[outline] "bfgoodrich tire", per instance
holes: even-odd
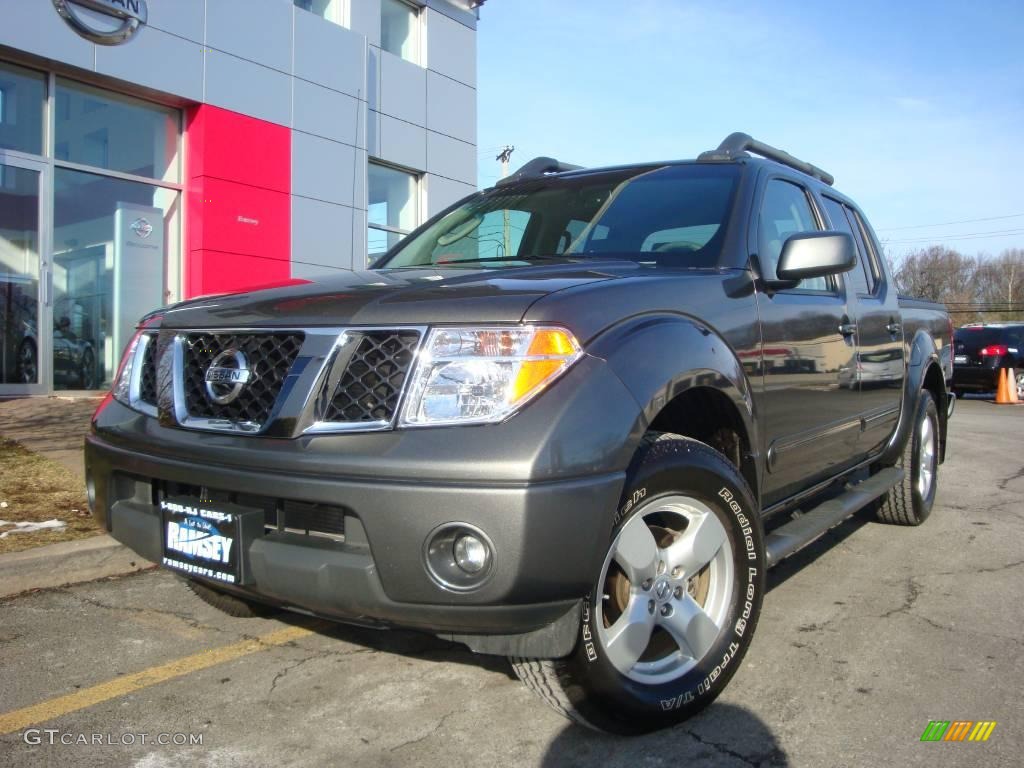
[[[583,608],[580,635],[572,656],[558,660],[511,659],[515,670],[524,683],[562,714],[587,727],[619,734],[639,734],[676,724],[706,707],[725,687],[742,660],[754,634],[764,590],[765,555],[757,508],[742,476],[720,453],[695,440],[666,433],[649,435],[631,465],[618,511],[606,556]]]
[[[914,526],[919,525],[929,516],[934,503],[938,477],[939,437],[939,418],[934,400],[928,390],[922,390],[915,413],[913,431],[896,465],[905,471],[904,479],[882,498],[876,508],[876,515],[879,521],[890,524]]]

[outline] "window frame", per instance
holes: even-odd
[[[314,10],[298,5],[303,0],[292,0],[293,6],[299,10],[310,13],[331,23],[351,29],[351,10],[352,0],[337,0],[338,6],[336,10],[329,16],[319,13]]]
[[[366,178],[366,207],[367,221],[366,264],[368,265],[391,251],[394,246],[387,247],[383,252],[371,256],[369,249],[369,229],[399,235],[403,238],[415,231],[423,222],[424,214],[424,174],[414,170],[376,159],[370,157],[367,161]],[[369,218],[370,194],[370,166],[375,166],[388,170],[402,173],[412,178],[414,187],[412,195],[414,200],[415,218],[412,228],[406,229],[392,225],[372,223]]]
[[[380,5],[381,9],[380,28],[380,50],[388,53],[404,61],[423,67],[425,66],[425,58],[424,51],[425,38],[423,5],[409,0],[391,0],[391,2],[401,5],[408,9],[412,17],[411,26],[414,39],[414,51],[411,59],[384,47],[384,25],[383,21],[384,5],[387,0],[381,0]]]
[[[853,214],[856,225],[860,232],[865,245],[867,261],[867,266],[873,278],[873,288],[871,296],[878,296],[882,291],[886,272],[882,269],[881,262],[880,247],[874,233],[860,209],[851,203],[847,203],[845,207]]]
[[[768,189],[773,181],[780,181],[790,184],[803,192],[819,232],[826,231],[826,218],[812,190],[801,180],[791,175],[783,173],[767,173],[759,185],[752,212],[754,225],[750,227],[751,250],[756,256],[759,272],[765,277],[765,268],[764,259],[761,253],[760,234],[760,225],[763,206]],[[825,276],[826,288],[824,289],[802,287],[798,285],[791,288],[783,288],[776,291],[791,294],[821,296],[840,296],[842,292],[841,287],[836,275]],[[778,279],[775,270],[777,265],[773,265],[770,279]]]

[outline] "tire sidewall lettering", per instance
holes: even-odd
[[[738,484],[725,482],[715,457],[703,453],[685,455],[694,479],[680,487],[677,473],[668,467],[641,473],[625,490],[615,514],[611,540],[643,503],[671,493],[684,493],[702,501],[715,511],[725,526],[730,545],[735,576],[734,594],[723,632],[705,658],[678,679],[664,684],[645,686],[619,674],[607,659],[597,639],[595,596],[600,600],[600,588],[587,597],[582,610],[580,642],[575,659],[598,680],[597,688],[605,690],[624,689],[612,704],[620,710],[657,711],[676,720],[681,709],[700,709],[723,689],[749,645],[761,603],[765,570],[759,520],[753,510],[748,492]]]

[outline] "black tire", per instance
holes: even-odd
[[[583,603],[580,636],[573,654],[560,660],[510,659],[519,678],[533,691],[563,715],[580,724],[596,730],[627,735],[641,734],[674,725],[696,714],[714,700],[735,673],[751,641],[756,625],[763,595],[766,566],[759,512],[743,476],[720,453],[697,441],[672,434],[650,434],[629,468],[605,563],[595,578],[594,592]],[[659,502],[668,505],[670,497],[691,500],[703,505],[703,520],[711,523],[722,543],[700,571],[690,578],[688,565],[677,583],[687,585],[681,596],[677,585],[667,599],[701,600],[690,588],[700,574],[733,574],[724,578],[714,605],[720,620],[713,622],[701,642],[708,650],[688,657],[660,625],[653,631],[666,633],[657,649],[651,633],[628,676],[619,670],[607,653],[604,639],[610,632],[610,621],[601,606],[608,606],[610,581],[604,579],[616,565],[612,553],[620,551],[617,544],[624,527],[668,519]],[[635,588],[623,568],[617,578],[625,576],[631,596],[629,605],[640,606],[639,614],[657,599],[661,607],[651,610],[651,615],[672,616],[673,608],[664,604],[668,557],[662,540],[656,544],[657,581],[645,580]],[[679,657],[678,676],[649,682],[635,679],[637,668],[649,665],[652,652],[654,666]],[[711,604],[710,592],[705,588],[702,609]],[[689,522],[675,535],[681,540]],[[618,619],[628,618],[624,607]],[[657,656],[667,646],[666,657]]]
[[[16,379],[18,383],[27,384],[34,384],[38,383],[38,357],[37,348],[34,342],[30,339],[26,339],[19,347],[17,357]]]
[[[905,470],[904,479],[884,496],[876,506],[876,516],[879,521],[889,524],[915,526],[924,522],[931,513],[937,489],[939,446],[939,421],[937,408],[930,392],[922,389],[915,412],[913,432],[895,466]],[[922,493],[922,470],[926,469],[930,464],[931,479],[926,492]],[[924,440],[930,440],[932,447],[930,460],[922,455],[922,444]]]
[[[196,581],[189,579],[185,581],[193,593],[208,604],[228,615],[240,618],[254,618],[267,616],[275,612],[272,607],[262,604],[245,600],[216,590]]]
[[[95,370],[95,356],[91,350],[86,349],[83,354],[79,372],[79,385],[84,390],[89,390],[94,386]]]

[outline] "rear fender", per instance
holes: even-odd
[[[941,393],[936,403],[940,424],[940,459],[944,459],[946,440],[946,426],[948,399],[940,354],[931,335],[921,328],[915,335],[910,348],[909,362],[904,387],[900,417],[895,431],[878,460],[883,465],[893,464],[898,460],[912,434],[914,418],[929,369],[933,366],[937,369],[941,380]]]

